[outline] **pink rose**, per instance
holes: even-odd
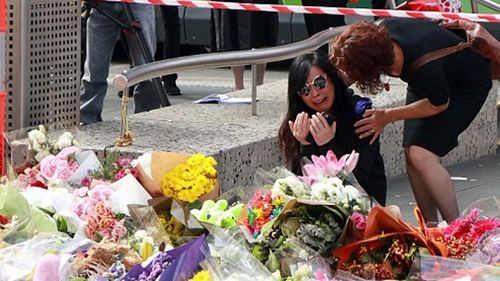
[[[127,232],[127,230],[123,224],[124,222],[124,220],[123,220],[116,222],[116,223],[111,233],[113,238],[114,238],[117,240],[122,239],[120,238],[124,237]]]
[[[67,160],[70,155],[81,151],[80,148],[74,146],[70,146],[68,147],[67,147],[62,150],[57,154],[57,158],[64,160]]]
[[[50,155],[46,157],[40,162],[40,171],[42,175],[49,178],[53,176],[55,171],[57,167],[57,164],[59,161],[60,160],[55,157],[56,156]]]
[[[351,216],[351,218],[355,226],[358,231],[364,231],[366,227],[366,220],[367,220],[365,216],[357,212],[354,212]]]

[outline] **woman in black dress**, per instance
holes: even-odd
[[[301,55],[295,59],[289,69],[288,90],[288,111],[279,130],[279,144],[285,159],[288,165],[294,173],[300,173],[300,158],[315,155],[325,155],[330,149],[338,156],[351,153],[352,150],[356,150],[360,156],[357,166],[353,172],[361,186],[383,206],[386,201],[386,180],[383,160],[380,154],[378,139],[371,146],[367,140],[361,140],[354,134],[354,122],[360,119],[367,108],[371,106],[371,100],[353,94],[351,90],[347,89],[324,53],[318,51],[314,53]],[[322,111],[334,116],[336,121],[330,126],[322,114]],[[310,133],[312,138],[307,137]]]
[[[367,92],[374,93],[382,90],[384,84],[379,80],[382,74],[398,77],[408,83],[406,105],[388,109],[373,109],[366,112],[363,120],[356,122],[356,132],[363,138],[370,137],[372,142],[377,138],[388,123],[404,119],[404,134],[403,141],[408,175],[416,201],[428,223],[433,224],[438,222],[438,209],[445,221],[450,222],[459,215],[455,192],[448,172],[440,162],[440,157],[444,156],[457,146],[457,137],[468,127],[483,105],[492,86],[488,61],[478,54],[467,49],[423,65],[412,73],[412,64],[419,57],[429,52],[458,44],[462,40],[451,32],[430,21],[411,19],[386,19],[379,26],[373,23],[361,22],[352,25],[333,41],[331,61],[350,78],[356,82],[359,88]]]

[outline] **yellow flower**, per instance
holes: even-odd
[[[204,270],[199,272],[188,281],[212,281],[212,279],[210,273],[206,270]]]
[[[259,208],[255,208],[254,211],[256,215],[256,218],[261,218],[263,214],[263,210]]]
[[[213,189],[216,183],[217,176],[217,172],[214,167],[217,163],[213,157],[206,157],[201,154],[195,154],[188,158],[187,163],[180,164],[171,171],[166,173],[162,179],[162,191],[166,197],[167,196],[180,200],[190,202],[196,201],[199,197]]]

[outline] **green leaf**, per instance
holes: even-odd
[[[58,231],[66,233],[68,232],[68,226],[66,220],[63,218],[59,217],[56,221],[56,223]]]

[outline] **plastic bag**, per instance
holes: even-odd
[[[500,228],[491,233],[485,237],[470,253],[466,260],[470,262],[474,262],[496,266],[500,266]]]
[[[500,267],[496,267],[467,261],[420,254],[415,260],[407,280],[434,280],[445,281],[466,280],[475,281],[500,280]],[[416,279],[410,279],[412,278],[418,278]]]
[[[9,246],[0,250],[0,280],[4,281],[17,280],[25,280],[29,274],[31,274],[41,257],[51,250],[55,250],[59,252],[64,252],[72,248],[74,244],[69,236],[61,233],[54,233],[50,234],[46,233],[40,233],[28,241]]]
[[[241,244],[227,231],[223,229],[217,228],[207,238],[208,245],[210,250],[210,256],[207,255],[203,266],[210,271],[215,280],[235,280],[244,281],[248,280],[265,281],[273,281],[280,280],[275,277]]]
[[[464,209],[461,213],[460,217],[465,217],[474,209],[478,209],[478,218],[482,219],[489,218],[495,218],[500,219],[500,199],[495,196],[489,196],[491,197],[482,198],[472,203]]]

